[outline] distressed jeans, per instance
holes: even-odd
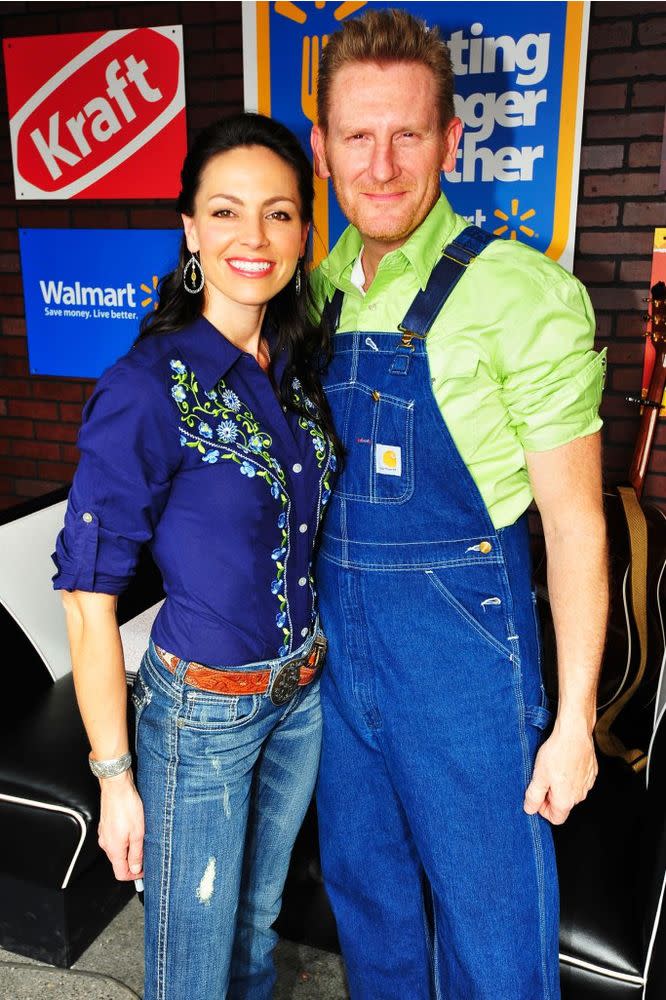
[[[271,927],[278,915],[292,847],[312,795],[320,753],[321,723],[318,679],[299,690],[288,704],[276,707],[267,695],[228,696],[196,690],[181,680],[187,664],[182,661],[173,676],[160,661],[151,642],[142,662],[132,695],[137,715],[138,788],[144,804],[146,827],[144,851],[146,978],[144,1000],[270,1000],[275,980],[272,952],[277,936]],[[286,658],[246,668],[279,670]]]

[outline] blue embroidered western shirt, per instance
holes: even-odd
[[[118,594],[129,584],[142,545],[147,542],[163,577],[166,600],[153,626],[153,641],[181,658],[211,664],[240,665],[282,656],[299,647],[317,615],[311,564],[320,519],[330,493],[335,460],[331,445],[314,420],[282,408],[267,376],[253,357],[234,346],[203,317],[179,332],[146,338],[103,374],[86,408],[78,443],[82,455],[70,493],[64,528],[56,542],[54,588]],[[317,411],[294,380],[292,392],[312,417]],[[279,382],[285,367],[284,355],[274,360],[275,379]]]

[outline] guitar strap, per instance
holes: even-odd
[[[647,763],[647,753],[638,749],[628,749],[611,729],[616,719],[639,688],[646,670],[648,646],[647,611],[647,579],[648,557],[647,523],[633,486],[617,487],[622,504],[628,529],[630,548],[630,576],[631,604],[639,640],[640,656],[638,668],[633,681],[620,697],[608,707],[598,719],[595,728],[595,738],[600,751],[608,756],[620,757],[637,772],[643,771]]]

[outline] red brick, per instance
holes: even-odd
[[[635,421],[625,420],[614,420],[607,425],[605,436],[605,440],[610,443],[621,445],[628,445],[633,446],[635,442],[637,434],[637,427]]]
[[[666,473],[666,451],[663,447],[659,448],[653,447],[650,457],[649,464],[649,468],[651,473],[661,474]],[[659,427],[654,439],[663,441],[663,433],[661,433],[661,427]]]
[[[659,178],[658,172],[642,172],[632,172],[603,175],[603,174],[586,175],[583,181],[583,196],[588,197],[612,197],[617,196],[626,197],[634,195],[643,196],[660,195]]]
[[[70,207],[54,206],[43,203],[38,208],[22,204],[18,208],[19,220],[19,226],[24,227],[55,228],[68,228],[70,223]]]
[[[0,478],[0,490],[2,493],[6,493],[13,489],[13,482],[11,478],[7,477]]]
[[[626,226],[648,226],[652,228],[666,226],[666,203],[664,200],[651,202],[625,203],[623,213],[623,224]]]
[[[615,279],[616,261],[612,259],[607,260],[595,259],[591,260],[585,259],[581,259],[577,262],[576,269],[576,276],[586,285],[604,285],[609,284]]]
[[[595,309],[606,311],[622,311],[633,312],[644,311],[645,305],[642,301],[642,291],[625,287],[611,287],[607,288],[593,287],[588,290]]]
[[[10,509],[15,506],[18,502],[16,495],[12,495],[2,494],[0,497],[0,510],[6,510]]]
[[[616,341],[611,343],[608,347],[608,363],[609,367],[628,366],[642,366],[644,350],[644,339],[637,341]]]
[[[71,224],[73,228],[125,228],[128,224],[128,210],[123,206],[110,205],[78,207],[75,202],[72,207],[72,220]]]
[[[604,0],[604,2],[595,2],[593,10],[593,16],[597,19],[611,17],[615,19],[625,14],[630,16],[646,14],[647,5],[645,0],[610,0]],[[666,10],[666,4],[665,0],[649,0],[649,7],[650,13],[659,13]]]
[[[73,477],[76,468],[75,464],[61,462],[41,461],[39,467],[39,473],[40,477],[46,477],[52,479],[58,479],[64,481],[70,481]]]
[[[3,435],[10,437],[34,438],[34,425],[32,421],[24,419],[18,419],[8,418],[3,420],[1,428]]]
[[[21,357],[26,355],[26,343],[25,338],[13,337],[3,337],[0,343],[0,348],[3,354],[13,357]]]
[[[652,18],[639,24],[638,29],[638,38],[641,45],[647,46],[664,45],[666,42],[666,17]]]
[[[19,250],[18,233],[14,230],[2,230],[0,233],[0,249],[4,251]]]
[[[212,30],[210,26],[186,25],[184,31],[184,43],[185,49],[190,55],[199,50],[210,51],[212,40]],[[188,62],[192,62],[191,57]],[[188,119],[189,117],[189,107],[188,109]]]
[[[647,258],[644,260],[637,260],[623,261],[620,266],[620,281],[624,283],[640,285],[646,289],[649,289],[651,269],[651,261]]]
[[[12,453],[12,449],[11,446],[16,443],[7,438],[0,437],[0,454],[5,455]]]
[[[18,253],[4,253],[0,255],[0,270],[7,272],[20,272],[20,261]]]
[[[218,50],[231,50],[237,53],[242,49],[242,28],[240,23],[219,25],[215,30],[215,48]]]
[[[611,333],[612,317],[607,314],[596,314],[596,336],[597,340],[604,340],[609,338]],[[577,276],[577,271],[575,268],[574,272]]]
[[[14,36],[20,36],[26,34],[26,30],[30,35],[49,34],[58,32],[58,16],[54,13],[30,13],[29,18],[14,16],[3,18],[3,34],[10,39]]]
[[[113,11],[110,7],[102,10],[89,9],[85,11],[60,12],[58,20],[60,32],[73,32],[107,30],[113,29],[116,25]]]
[[[131,223],[134,228],[177,228],[177,224],[181,222],[177,213],[172,208],[132,208],[130,211]]]
[[[2,334],[12,336],[25,335],[26,331],[26,324],[24,318],[12,317],[4,317],[1,322]]]
[[[79,449],[72,445],[61,445],[60,448],[62,460],[76,464],[77,464],[80,458],[80,453]]]
[[[82,384],[77,381],[66,381],[53,379],[40,381],[31,379],[32,394],[35,398],[62,401],[80,401],[82,398]]]
[[[624,145],[590,145],[583,147],[581,154],[581,170],[597,169],[604,170],[616,169],[622,166],[624,155]]]
[[[36,461],[14,457],[0,458],[0,474],[12,476],[29,477],[33,477],[38,474]]]
[[[666,102],[666,81],[660,80],[646,82],[642,81],[633,82],[632,89],[631,104],[632,108],[641,107],[663,107]]]
[[[5,417],[7,416],[8,408],[6,399],[0,399],[0,416]]]
[[[642,338],[645,331],[645,322],[643,318],[647,305],[646,301],[641,301],[638,307],[639,311],[632,315],[621,315],[617,317],[616,336],[627,338]]]
[[[661,156],[662,142],[638,142],[630,144],[628,163],[630,167],[659,167],[661,162]]]
[[[648,474],[645,481],[643,496],[644,501],[656,503],[664,509],[664,502],[666,499],[666,477],[659,475],[654,475]]]
[[[120,3],[116,5],[116,26],[121,27],[130,27],[153,26],[156,22],[169,25],[179,23],[178,5],[174,3],[161,3],[156,7],[160,14],[157,19],[155,7],[151,4]]]
[[[633,25],[630,20],[610,22],[599,22],[591,24],[589,35],[589,50],[621,48],[627,47],[631,45]]]
[[[614,390],[638,394],[641,383],[642,369],[638,366],[633,366],[629,367],[615,367],[609,371],[610,380],[610,384]]]
[[[82,403],[77,404],[60,403],[59,409],[60,411],[60,416],[63,421],[80,423],[82,411]]]
[[[590,228],[611,227],[616,225],[619,217],[619,205],[614,201],[613,203],[590,203],[578,206],[577,219],[577,227]]]
[[[0,208],[0,228],[8,229],[9,228],[15,228],[17,223],[17,214],[15,209],[11,208]]]
[[[2,295],[3,306],[8,296],[22,296],[23,286],[19,274],[0,273],[0,292]]]
[[[13,397],[31,397],[31,386],[29,380],[0,378],[0,396]]]
[[[589,80],[611,79],[615,80],[620,79],[629,80],[640,76],[663,75],[664,61],[663,53],[657,49],[639,52],[600,54],[591,57],[589,67]]]
[[[29,458],[53,460],[59,460],[61,457],[61,449],[69,446],[61,446],[57,443],[21,439],[9,441],[11,454]]]
[[[23,296],[19,294],[14,296],[7,294],[3,294],[2,299],[2,305],[3,311],[6,315],[15,316],[22,316],[24,313],[24,303]]]
[[[586,125],[586,138],[621,138],[661,136],[663,131],[664,119],[663,112],[652,112],[647,111],[628,114],[597,114],[587,116]]]
[[[0,371],[3,375],[20,378],[29,376],[30,375],[27,357],[25,354],[21,357],[2,357],[0,354]]]
[[[69,481],[53,481],[25,479],[17,479],[15,485],[15,491],[18,497],[35,497],[40,496],[57,489],[65,484]]]
[[[212,23],[218,20],[218,10],[219,4],[200,0],[200,2],[194,3],[187,3],[182,6],[180,16],[180,20],[183,24],[194,23]]]
[[[601,233],[591,232],[581,232],[579,243],[581,253],[618,255],[625,254],[647,254],[651,253],[653,242],[653,234],[649,232],[605,232]]]
[[[55,422],[49,423],[38,423],[35,428],[37,439],[42,440],[53,441],[65,443],[74,443],[78,435],[78,424],[67,424]]]
[[[58,408],[57,403],[31,400],[10,400],[9,406],[11,416],[49,420],[58,418]]]

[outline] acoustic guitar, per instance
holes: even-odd
[[[642,768],[653,727],[658,684],[666,649],[666,514],[655,504],[640,502],[666,384],[666,284],[659,282],[651,288],[646,332],[655,347],[655,358],[648,389],[644,397],[627,399],[643,407],[630,469],[628,486],[610,489],[603,494],[608,527],[611,577],[611,603],[608,629],[598,694],[597,744],[602,752],[624,757],[637,771]],[[538,604],[542,623],[545,683],[550,697],[556,699],[557,679],[554,630],[549,608],[543,559],[536,572]]]

